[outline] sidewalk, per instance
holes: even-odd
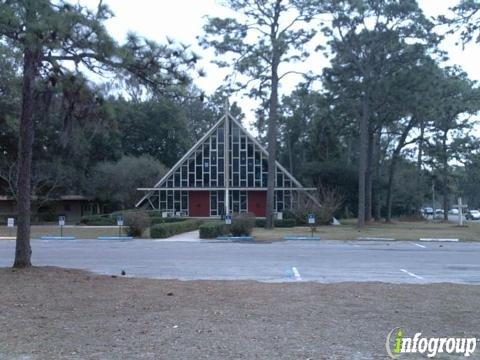
[[[162,239],[154,239],[154,241],[165,242],[199,242],[203,241],[199,238],[199,230],[195,230],[195,231],[188,232],[176,235],[173,236],[168,238]]]

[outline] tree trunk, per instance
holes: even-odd
[[[443,207],[444,213],[443,215],[444,221],[448,221],[448,202],[449,204],[448,193],[448,157],[447,150],[448,152],[447,145],[447,131],[445,131],[444,136],[442,141],[443,153],[443,160],[442,158],[443,164],[443,186],[442,190],[443,202]]]
[[[362,102],[362,113],[360,119],[360,127],[359,132],[360,136],[359,153],[359,163],[358,186],[358,212],[357,227],[362,228],[365,226],[365,207],[366,175],[367,166],[368,150],[368,142],[369,138],[368,133],[368,122],[369,124],[368,115],[369,109],[368,98],[369,97],[365,96]]]
[[[268,143],[268,168],[267,191],[267,203],[265,227],[268,229],[272,229],[274,225],[274,198],[275,194],[274,190],[275,186],[276,170],[276,140],[277,132],[276,128],[277,118],[278,96],[278,78],[277,69],[272,70],[272,89],[270,99],[268,129],[267,135]]]
[[[268,167],[267,190],[266,218],[265,227],[267,229],[272,229],[274,226],[274,204],[276,171],[276,151],[277,129],[278,105],[278,89],[279,83],[278,68],[280,60],[280,55],[277,40],[278,23],[281,10],[279,0],[276,1],[275,8],[275,13],[272,23],[270,27],[271,31],[270,35],[272,47],[271,78],[271,90],[269,102],[269,114],[267,135],[268,147]]]
[[[366,187],[365,198],[365,221],[367,222],[371,221],[372,217],[373,192],[373,169],[374,165],[373,152],[374,154],[373,143],[374,132],[371,126],[369,126],[368,133],[368,140],[367,163],[367,168],[365,176]]]
[[[394,152],[392,156],[391,163],[389,168],[388,179],[387,191],[386,202],[387,209],[386,222],[391,222],[392,216],[392,201],[393,183],[398,157],[398,153]]]
[[[16,249],[15,254],[14,267],[19,268],[31,267],[30,223],[31,209],[31,179],[32,151],[34,136],[34,126],[33,121],[35,81],[39,64],[39,52],[27,46],[24,52],[23,67],[22,102],[22,107],[20,121],[18,152],[18,189],[17,206],[18,212]],[[29,18],[28,14],[29,10],[27,8],[27,19]]]
[[[417,162],[416,166],[417,168],[416,189],[417,187],[416,196],[416,208],[415,210],[418,215],[420,215],[420,210],[423,204],[423,194],[421,189],[422,175],[422,171],[421,173],[422,168],[423,156],[423,145],[424,139],[425,125],[423,121],[421,121],[420,132],[419,142],[418,147]]]
[[[289,140],[288,147],[289,167],[289,170],[290,174],[294,174],[293,167],[293,158],[292,143],[291,136],[289,133],[288,138],[288,142]]]
[[[376,221],[379,221],[381,218],[381,208],[380,185],[380,181],[381,175],[380,171],[381,149],[381,128],[375,137],[375,165],[376,163],[375,172],[375,184],[374,186],[375,190],[374,194],[375,208],[375,214],[374,216]]]

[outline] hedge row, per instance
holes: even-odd
[[[275,220],[275,227],[281,228],[294,227],[296,226],[296,221],[295,219],[287,218],[289,219]],[[255,226],[258,227],[265,227],[265,224],[266,220],[264,219],[256,219],[255,222]]]
[[[151,225],[161,224],[166,223],[173,223],[185,221],[188,219],[186,218],[180,218],[170,217],[166,218],[155,216],[156,217],[150,216],[151,221]]]
[[[222,221],[208,221],[210,222],[206,222],[199,227],[200,238],[203,239],[210,239],[218,237],[218,236],[227,235],[229,234],[229,230],[227,225]]]
[[[167,238],[174,235],[198,229],[202,222],[201,220],[186,220],[180,222],[164,223],[158,224],[151,226],[150,231],[151,238]]]
[[[135,216],[140,213],[145,213],[143,212],[136,212],[130,211],[123,214],[119,212],[114,213],[110,214],[94,215],[83,216],[80,221],[81,224],[95,226],[100,226],[117,225],[117,219],[116,221],[118,215],[123,215],[125,219],[130,216]],[[174,218],[176,217],[164,218],[158,216],[158,212],[153,213],[156,216],[152,216],[152,213],[148,213],[150,221],[152,225],[164,223],[169,223],[185,221],[187,218]],[[59,218],[57,217],[51,221],[53,221]]]
[[[116,218],[109,215],[90,215],[88,216],[83,216],[80,221],[81,224],[95,226],[102,226],[117,225]]]

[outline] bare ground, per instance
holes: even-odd
[[[168,281],[101,276],[81,271],[52,268],[36,268],[14,272],[5,268],[0,270],[0,359],[249,359],[386,359],[385,343],[386,335],[393,327],[402,326],[410,333],[419,332],[431,336],[480,336],[480,287],[448,284],[426,285],[398,285],[378,283],[352,283],[330,284],[304,283],[273,284],[233,281]]]

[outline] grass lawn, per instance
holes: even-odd
[[[356,228],[354,220],[344,220],[340,226],[318,226],[314,235],[326,240],[354,240],[360,237],[370,237],[393,238],[399,240],[417,240],[421,238],[457,238],[464,241],[480,241],[480,223],[469,222],[465,227],[458,227],[455,223],[427,222],[396,222],[389,224],[381,223],[372,223],[362,230]],[[99,236],[118,236],[118,226],[64,226],[63,236],[74,236],[80,239],[95,239]],[[262,228],[255,228],[252,235],[259,241],[274,240],[282,240],[285,235],[310,235],[310,227],[296,227],[292,228],[277,228],[273,230],[266,230]],[[47,235],[60,236],[60,228],[56,225],[32,225],[31,230],[32,239]],[[12,229],[5,226],[0,226],[0,240],[15,237],[16,229]],[[150,238],[148,229],[144,234],[143,238]]]
[[[460,227],[453,223],[427,222],[395,222],[390,224],[382,223],[373,223],[361,230],[357,229],[353,220],[342,221],[342,225],[336,226],[320,226],[316,228],[315,235],[326,240],[354,240],[360,237],[372,237],[391,238],[399,240],[417,240],[420,238],[457,238],[464,241],[480,241],[480,223],[475,223],[469,222],[465,227]],[[310,227],[296,227],[294,228],[277,228],[273,230],[266,230],[262,228],[255,228],[253,234],[257,240],[281,240],[286,235],[310,235]]]
[[[99,236],[118,236],[118,226],[72,226],[68,225],[63,228],[63,236],[74,236],[78,238],[95,239]],[[39,238],[42,236],[60,236],[60,227],[56,225],[31,225],[31,238]],[[0,226],[0,238],[11,237],[15,237],[16,233],[16,228],[12,229],[5,226]]]

